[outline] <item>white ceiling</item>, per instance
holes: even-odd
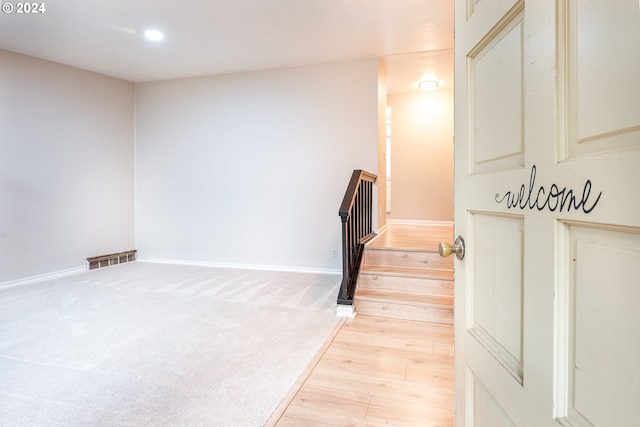
[[[414,91],[419,80],[430,76],[439,80],[443,89],[452,89],[453,69],[453,0],[107,0],[43,0],[46,11],[40,14],[0,13],[0,49],[16,52],[135,82],[141,82],[269,69],[377,57],[383,57],[388,77],[389,94]],[[166,36],[163,42],[150,42],[142,36],[148,27],[162,30]]]

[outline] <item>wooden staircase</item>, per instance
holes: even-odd
[[[453,324],[453,256],[444,259],[438,255],[438,241],[450,241],[452,234],[452,227],[401,226],[395,225],[366,245],[364,256],[354,300],[358,314],[409,320],[414,320],[438,323]]]

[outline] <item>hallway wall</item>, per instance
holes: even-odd
[[[453,128],[453,91],[437,91],[391,95],[387,99],[392,110],[391,125],[391,213],[386,217],[390,220],[425,221],[453,221]]]

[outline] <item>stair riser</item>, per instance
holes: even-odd
[[[436,307],[409,305],[383,301],[379,301],[358,300],[356,308],[358,314],[396,319],[421,321],[446,324],[453,324],[453,309]]]
[[[375,249],[376,250],[367,249],[364,255],[364,264],[370,266],[389,266],[408,267],[423,268],[446,269],[453,269],[453,261],[452,257],[443,258],[437,253],[430,252],[410,251],[395,250]]]
[[[442,296],[453,296],[454,292],[454,288],[453,281],[437,280],[413,277],[402,277],[386,275],[364,274],[360,274],[358,282],[358,288],[385,291],[392,291],[404,293],[437,295]]]

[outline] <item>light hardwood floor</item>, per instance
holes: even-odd
[[[274,415],[267,425],[280,427],[295,426],[408,426],[447,427],[453,425],[453,325],[359,315],[354,319],[345,320],[320,352],[308,371]],[[439,230],[439,235],[426,238],[416,237],[416,231],[402,226],[394,230],[398,233],[385,233],[371,244],[406,248],[424,244],[437,245],[437,241],[449,241],[451,230]]]

